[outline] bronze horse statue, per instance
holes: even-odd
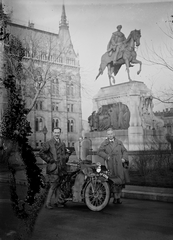
[[[112,74],[114,74],[115,77],[123,64],[126,64],[126,68],[128,76],[129,81],[132,81],[131,77],[130,79],[130,74],[129,67],[133,67],[134,66],[130,64],[139,64],[140,66],[139,70],[137,73],[138,75],[141,71],[142,66],[142,62],[136,59],[137,55],[136,50],[135,52],[135,47],[137,47],[140,45],[141,31],[139,30],[135,30],[131,31],[128,37],[125,41],[124,43],[123,41],[119,50],[117,58],[117,61],[114,65],[113,62],[115,52],[114,51],[110,57],[107,51],[103,56],[102,54],[101,61],[101,62],[98,75],[97,75],[95,80],[97,80],[98,77],[103,74],[103,72],[107,66],[108,72],[108,74],[110,85],[112,85],[111,80],[112,78],[114,85],[115,83],[115,79]]]

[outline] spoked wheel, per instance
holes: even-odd
[[[107,182],[103,182],[98,180],[94,181],[92,181],[87,184],[85,191],[85,202],[88,208],[93,211],[100,211],[106,207],[109,201],[110,197],[110,188],[108,183]]]

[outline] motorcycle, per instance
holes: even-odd
[[[64,204],[68,201],[77,202],[81,202],[85,203],[88,208],[93,211],[100,211],[104,209],[108,204],[111,196],[112,196],[113,182],[109,177],[109,172],[106,166],[102,165],[99,162],[94,164],[89,162],[87,160],[77,163],[66,163],[69,168],[74,170],[67,171],[63,173],[59,180],[59,185],[57,189],[57,193],[59,196],[59,203]]]

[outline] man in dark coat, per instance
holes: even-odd
[[[45,207],[49,209],[53,208],[51,204],[51,199],[59,183],[59,175],[64,171],[66,167],[66,163],[68,160],[69,155],[64,142],[61,141],[60,136],[61,132],[61,128],[58,127],[53,129],[53,138],[46,142],[43,146],[39,153],[40,157],[47,163],[46,171],[49,177],[50,184],[50,188],[48,194]]]
[[[113,131],[110,127],[107,131],[107,139],[103,142],[98,150],[97,154],[105,160],[108,168],[110,172],[110,177],[113,181],[115,185],[113,190],[114,192],[114,198],[113,203],[121,204],[122,203],[121,198],[120,200],[121,196],[122,189],[125,185],[126,182],[129,182],[129,178],[127,174],[125,174],[125,170],[123,166],[128,165],[128,158],[127,151],[126,149],[121,141],[115,138]]]

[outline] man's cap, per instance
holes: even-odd
[[[122,25],[118,25],[117,28],[122,28]]]

